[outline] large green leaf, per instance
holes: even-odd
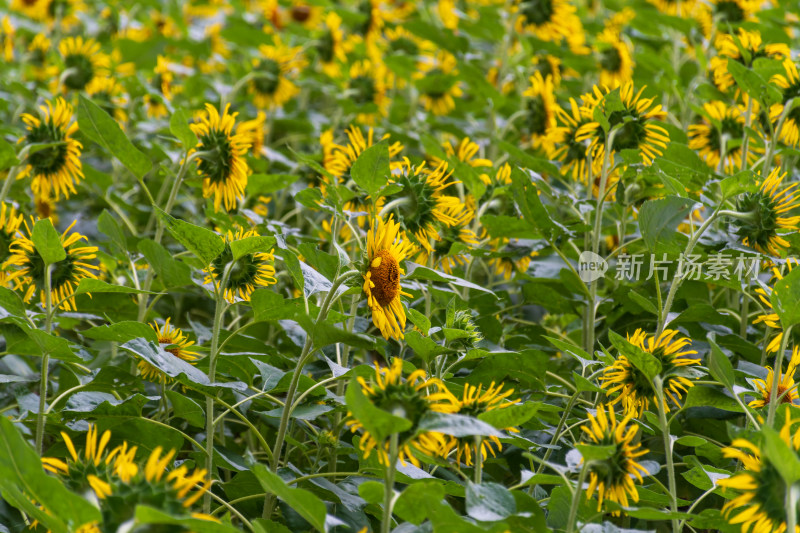
[[[46,265],[51,265],[60,262],[66,258],[66,252],[62,243],[60,236],[53,226],[52,221],[48,218],[37,221],[34,226],[31,239],[33,242],[36,250]]]
[[[637,346],[633,345],[624,338],[612,331],[609,331],[609,339],[617,350],[623,355],[640,371],[651,381],[662,372],[662,365],[658,359],[652,354],[643,350]]]
[[[514,497],[507,488],[500,484],[489,482],[478,484],[468,482],[466,489],[466,500],[467,514],[476,520],[484,522],[498,521],[508,517],[516,513],[516,503]]]
[[[251,470],[261,484],[264,490],[275,495],[282,500],[290,507],[299,514],[317,530],[321,532],[325,532],[326,507],[322,500],[307,490],[289,487],[281,477],[267,469],[264,465],[258,463],[253,466]]]
[[[800,324],[800,269],[794,269],[782,279],[775,282],[770,300],[773,308],[780,318],[781,324],[784,329]]]
[[[350,173],[353,181],[375,199],[378,191],[387,183],[390,175],[390,161],[388,145],[384,142],[380,142],[368,148],[361,153],[353,164]]]
[[[195,134],[189,126],[189,117],[185,110],[181,108],[177,108],[170,118],[170,124],[169,122],[170,131],[181,143],[186,151],[193,148],[198,144],[198,140]]]
[[[402,432],[411,428],[412,424],[410,420],[376,407],[364,394],[360,384],[353,378],[348,385],[346,392],[346,404],[353,417],[360,422],[366,431],[370,433],[377,442],[382,442],[392,434]]]
[[[221,254],[225,246],[224,241],[218,234],[213,231],[175,218],[168,214],[158,207],[153,207],[157,215],[171,235],[187,249],[202,261],[204,265],[208,265]]]
[[[661,199],[647,201],[642,205],[639,215],[639,224],[643,239],[651,252],[675,252],[682,251],[675,239],[677,227],[684,219],[694,204],[692,200],[685,198],[673,196],[669,196]]]

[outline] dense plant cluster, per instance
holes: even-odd
[[[798,385],[800,304],[800,197],[797,191],[800,136],[800,5],[794,0],[206,0],[170,1],[10,0],[0,14],[0,533],[234,532],[343,531],[366,532],[800,532],[800,426]]]

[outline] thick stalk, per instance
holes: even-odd
[[[36,452],[41,456],[42,450],[45,422],[45,410],[49,376],[49,362],[50,356],[48,351],[43,354],[41,371],[39,397],[39,408],[37,414],[37,419],[35,439]],[[44,275],[45,287],[45,332],[49,334],[52,328],[52,296],[51,292],[52,278],[52,266],[48,265],[45,269]]]
[[[748,165],[747,161],[749,149],[749,134],[748,130],[750,129],[752,121],[752,115],[753,97],[748,97],[748,104],[745,117],[745,126],[746,126],[743,137],[742,145],[741,166],[741,170],[746,170]]]
[[[785,501],[787,532],[792,532],[796,530],[797,518],[797,505],[800,494],[798,494],[798,488],[796,484],[794,484],[787,487],[786,496],[786,501]]]
[[[789,339],[791,335],[792,326],[788,326],[783,333],[779,350],[776,356],[776,361],[773,370],[773,378],[768,408],[767,426],[772,428],[776,410],[779,403],[778,392],[778,385],[782,371],[782,366]]]
[[[383,514],[381,526],[381,533],[390,533],[392,522],[392,511],[394,500],[394,480],[396,465],[398,459],[399,437],[397,433],[393,433],[390,439],[390,451],[386,468]]]
[[[224,298],[224,292],[220,286],[216,292],[216,298],[215,311],[209,357],[209,364],[208,375],[210,383],[215,382],[219,340],[219,336],[221,328],[222,320],[227,304]],[[213,463],[215,426],[214,421],[214,395],[210,395],[206,397],[206,469],[209,476],[213,477]],[[211,495],[207,492],[204,497],[204,513],[210,513]]]
[[[474,438],[475,457],[474,478],[474,484],[480,484],[482,481],[483,456],[482,451],[482,437],[477,435]]]
[[[576,524],[578,511],[583,493],[583,487],[587,470],[588,470],[588,463],[585,460],[580,471],[576,488],[572,496],[572,500],[566,529],[566,533],[573,533]]]
[[[659,423],[663,438],[667,466],[668,480],[668,484],[670,496],[670,505],[672,513],[677,513],[677,494],[675,472],[674,464],[672,454],[672,444],[669,426],[666,416],[666,406],[663,388],[663,381],[660,376],[655,376],[654,383],[658,399],[658,407]],[[672,527],[673,531],[678,531],[679,523],[678,518],[672,518]]]

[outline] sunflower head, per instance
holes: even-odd
[[[718,480],[717,484],[722,487],[736,491],[738,495],[723,505],[722,512],[731,524],[741,524],[742,533],[751,531],[761,533],[787,531],[785,503],[789,489],[781,473],[785,467],[770,460],[760,444],[746,438],[733,439],[732,445],[722,450],[724,456],[735,460],[741,464],[742,470],[727,478]],[[800,453],[800,430],[792,432],[797,420],[791,419],[791,413],[787,408],[785,422],[779,433],[781,440],[796,454]],[[798,514],[794,522],[800,522],[800,509],[795,509]]]
[[[420,465],[419,461],[413,454],[412,450],[416,450],[424,455],[433,456],[441,455],[445,448],[445,436],[435,432],[418,432],[418,425],[423,416],[429,412],[455,413],[458,409],[458,403],[441,381],[435,378],[429,378],[423,370],[417,370],[403,378],[403,361],[396,357],[390,367],[383,367],[376,362],[375,377],[368,382],[362,377],[357,378],[362,390],[372,404],[379,408],[411,421],[411,428],[399,434],[399,458],[404,465],[407,460],[416,466]],[[361,438],[359,446],[367,459],[374,448],[377,452],[379,461],[384,465],[388,464],[389,443],[378,441],[366,430]],[[348,413],[347,424],[353,433],[364,427],[360,422]]]
[[[627,43],[621,39],[620,35],[615,32],[605,31],[598,37],[595,53],[600,71],[600,84],[611,87],[623,85],[632,79],[634,64],[631,55],[631,50]]]
[[[150,327],[156,332],[158,342],[165,351],[178,358],[192,364],[199,358],[199,354],[193,350],[194,341],[190,341],[181,329],[177,328],[170,324],[170,318],[168,317],[162,326],[155,322]],[[143,379],[164,383],[170,383],[173,379],[145,360],[140,360],[137,365]]]
[[[761,252],[778,255],[782,249],[788,248],[789,244],[777,231],[782,230],[797,230],[800,222],[800,216],[787,216],[788,212],[792,211],[800,205],[795,196],[796,183],[778,190],[787,173],[780,174],[780,168],[774,168],[767,178],[761,183],[758,191],[743,194],[737,204],[737,210],[744,215],[734,219],[734,224],[737,228],[736,232],[745,245],[751,246]]]
[[[65,258],[51,265],[51,302],[66,311],[75,311],[74,291],[82,279],[95,278],[99,267],[88,262],[96,258],[97,247],[83,246],[80,241],[87,239],[83,235],[71,231],[76,222],[74,221],[64,232],[61,237],[61,243],[66,254]],[[24,221],[25,231],[19,230],[9,247],[10,255],[2,267],[15,267],[14,271],[7,277],[7,281],[13,281],[15,289],[21,291],[25,302],[29,302],[35,294],[39,292],[41,304],[45,306],[46,296],[45,269],[47,264],[36,249],[31,238],[32,233],[28,221]]]
[[[793,350],[792,355],[785,373],[779,371],[778,376],[777,393],[780,403],[785,403],[792,404],[800,397],[794,379],[797,368],[800,364],[800,347],[795,346]],[[754,383],[757,390],[758,396],[747,405],[756,408],[760,408],[768,405],[770,401],[773,383],[776,378],[774,369],[767,367],[768,372],[766,380],[759,379],[755,379]]]
[[[604,500],[610,500],[627,507],[630,499],[636,502],[640,499],[634,482],[634,478],[643,483],[642,474],[648,474],[647,470],[636,459],[649,452],[645,449],[641,449],[641,444],[632,444],[639,428],[635,423],[629,426],[634,413],[628,413],[621,421],[617,420],[613,405],[606,406],[602,404],[598,406],[596,415],[589,414],[589,421],[581,427],[590,445],[613,447],[613,451],[604,459],[591,461],[588,466],[589,484],[586,493],[588,499],[598,490],[598,501],[597,512],[601,511]],[[613,514],[618,516],[620,512],[616,510]]]
[[[75,184],[83,178],[82,168],[80,159],[82,144],[71,137],[78,129],[78,122],[72,122],[73,107],[59,97],[54,106],[48,101],[46,107],[41,107],[40,117],[24,113],[21,118],[27,126],[27,133],[20,141],[27,145],[46,144],[52,145],[29,154],[26,160],[27,165],[20,177],[33,176],[31,187],[36,195],[49,195],[53,192],[57,201],[63,193],[66,198],[72,193],[76,193]]]
[[[196,149],[200,154],[197,158],[197,172],[203,179],[203,194],[205,198],[214,197],[214,209],[218,210],[223,203],[227,212],[235,209],[238,201],[243,199],[248,176],[249,168],[244,157],[250,147],[249,137],[234,128],[237,113],[229,114],[229,103],[221,115],[212,104],[206,104],[205,111],[201,117],[200,122],[189,125],[199,140]]]
[[[245,230],[240,227],[235,232],[228,230],[225,235],[225,246],[221,254],[214,259],[209,267],[204,283],[213,283],[216,289],[222,291],[225,299],[230,303],[234,303],[238,297],[241,301],[249,301],[252,293],[256,288],[269,286],[276,283],[274,263],[274,256],[272,252],[259,252],[246,254],[234,261],[231,246],[232,242],[258,236],[255,230]]]
[[[663,382],[664,408],[668,412],[670,401],[679,407],[681,397],[686,390],[694,385],[684,367],[699,364],[699,359],[686,357],[698,353],[690,349],[691,339],[684,337],[676,338],[680,331],[667,329],[657,338],[647,335],[642,329],[637,329],[633,335],[627,338],[630,343],[651,354],[661,363],[662,369],[660,376]],[[641,416],[644,411],[650,408],[651,401],[658,405],[658,398],[654,383],[631,363],[625,355],[620,354],[612,365],[606,368],[603,375],[600,379],[609,396],[616,395],[609,405],[622,403],[625,413],[635,416]]]
[[[552,76],[543,77],[541,73],[537,71],[530,79],[531,85],[523,94],[526,98],[526,125],[525,129],[531,139],[531,143],[534,148],[543,148],[547,151],[552,151],[555,140],[553,136],[556,131],[556,114],[557,104],[555,100],[555,89]]]
[[[477,418],[480,414],[514,405],[517,401],[507,399],[514,393],[513,389],[503,390],[504,384],[497,385],[493,382],[486,388],[481,384],[474,386],[469,384],[465,385],[461,399],[455,399],[458,408],[457,413]],[[455,437],[449,436],[444,455],[448,455],[452,450],[456,450],[456,462],[461,465],[462,459],[467,466],[471,466],[479,453],[484,461],[491,455],[494,456],[502,449],[502,445],[498,437],[493,436],[476,441],[473,437]],[[518,432],[517,428],[509,427],[504,429],[513,433]]]
[[[306,62],[301,56],[299,47],[291,48],[284,44],[276,34],[273,44],[259,46],[260,57],[253,60],[253,78],[248,85],[248,91],[252,95],[255,106],[260,109],[272,109],[281,107],[294,97],[299,91],[298,87],[293,83],[292,78],[295,72],[305,66]]]
[[[449,115],[456,107],[456,99],[460,98],[463,94],[458,78],[457,63],[455,56],[443,50],[439,50],[424,55],[418,63],[418,70],[413,76],[417,82],[417,87],[420,92],[420,100],[426,110],[438,116]]]
[[[533,258],[538,256],[538,252],[520,244],[517,239],[513,240],[502,237],[493,241],[492,245],[492,249],[497,250],[496,254],[489,260],[489,265],[493,267],[498,275],[502,275],[505,280],[510,280],[515,272],[524,274],[528,269]]]
[[[18,213],[15,207],[10,204],[2,203],[0,206],[0,266],[10,257],[11,253],[9,247],[12,243],[23,221],[23,215]]]
[[[65,69],[61,77],[64,88],[69,90],[78,91],[84,90],[95,78],[107,77],[110,73],[109,68],[109,59],[108,55],[100,51],[100,44],[90,38],[85,40],[80,37],[67,37],[59,43],[59,51],[62,56]]]

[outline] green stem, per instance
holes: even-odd
[[[798,499],[800,496],[797,492],[798,488],[796,484],[794,484],[787,487],[785,504],[786,512],[786,523],[787,525],[786,532],[794,532],[796,529],[796,522],[797,512],[796,508]]]
[[[663,381],[660,376],[655,376],[654,383],[658,399],[658,407],[659,423],[663,438],[667,467],[671,511],[677,514],[677,494],[675,473],[675,469],[672,454],[672,445],[669,427],[666,416],[666,406],[663,388]],[[678,518],[672,518],[672,527],[673,531],[678,531]]]
[[[474,480],[474,484],[480,484],[482,481],[483,459],[482,450],[481,448],[482,444],[482,437],[478,435],[474,436],[475,457]]]
[[[228,304],[224,299],[223,283],[216,289],[216,301],[211,343],[209,357],[209,365],[208,374],[209,382],[213,385],[216,375],[216,366],[218,353],[219,337],[223,316]],[[213,477],[213,461],[215,428],[214,419],[214,395],[208,395],[206,398],[206,468],[208,475]],[[204,497],[204,513],[210,513],[211,498],[210,494],[206,493]],[[228,270],[227,267],[223,278],[223,282],[227,278]]]
[[[583,493],[583,486],[587,470],[588,470],[588,463],[585,460],[580,471],[576,488],[572,496],[572,500],[566,528],[566,533],[573,533],[576,524],[578,511]]]
[[[767,426],[772,427],[774,422],[775,414],[779,402],[778,395],[778,384],[782,370],[782,366],[789,339],[791,335],[792,326],[788,326],[783,333],[779,350],[776,356],[776,360],[773,372],[773,380],[770,395],[770,399],[768,407]]]
[[[748,104],[745,117],[745,126],[742,145],[741,166],[741,170],[746,170],[748,165],[747,161],[749,149],[749,129],[751,128],[752,120],[752,113],[753,99],[751,96],[748,100]]]
[[[37,419],[35,439],[36,452],[41,456],[43,442],[45,423],[45,409],[49,375],[49,362],[50,356],[48,351],[43,354],[41,371],[39,397],[39,408],[37,414]],[[45,292],[45,332],[49,334],[52,329],[52,296],[51,292],[52,284],[52,265],[47,265],[44,272]]]
[[[398,433],[393,433],[390,439],[390,450],[388,460],[388,464],[386,467],[386,474],[384,496],[383,516],[381,526],[381,533],[390,533],[392,522],[392,512],[394,496],[394,478],[398,456],[399,442],[398,444],[399,437]]]

